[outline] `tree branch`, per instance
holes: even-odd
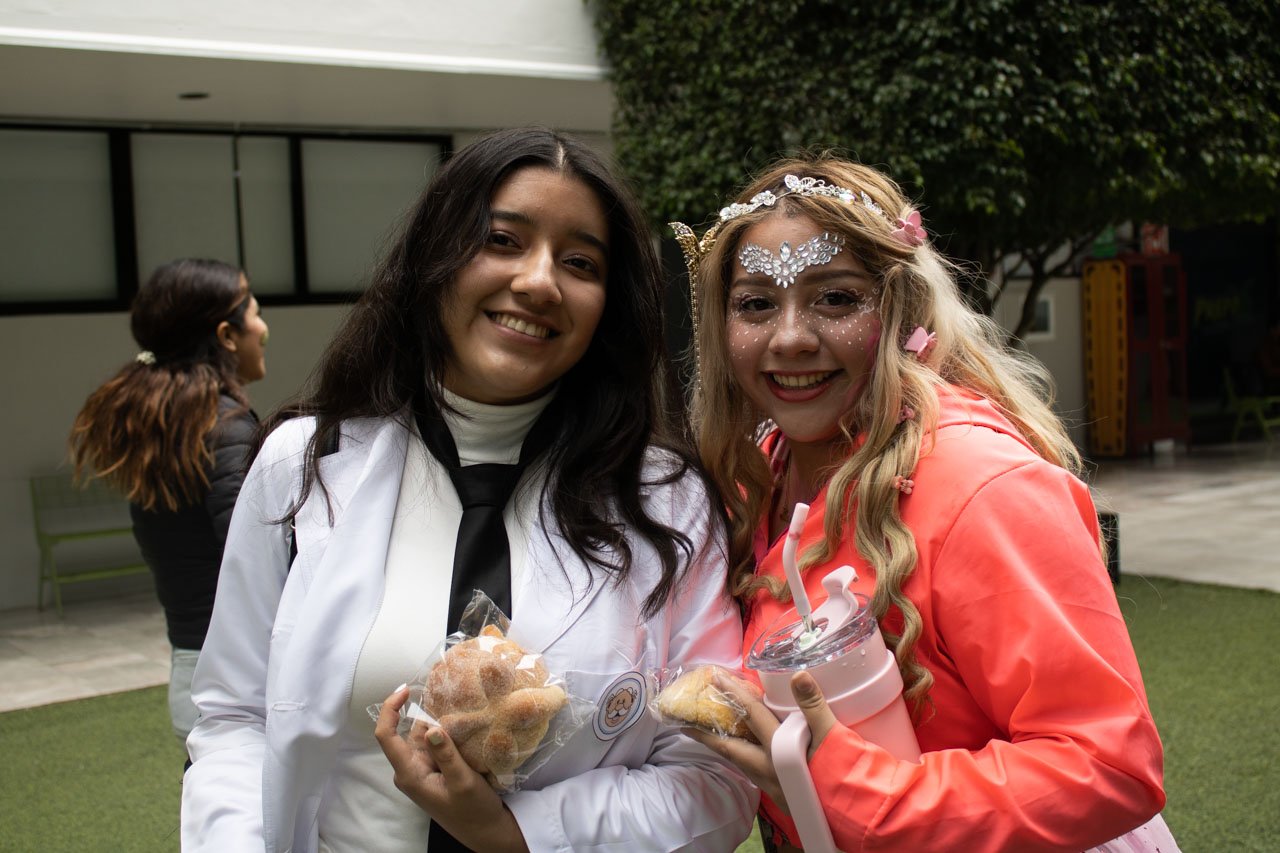
[[[1069,268],[1074,260],[1085,247],[1093,243],[1102,232],[1103,228],[1097,228],[1070,242],[1071,248],[1069,254],[1064,260],[1046,272],[1048,278],[1056,277]]]

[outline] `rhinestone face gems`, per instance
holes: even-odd
[[[824,232],[794,248],[786,241],[782,242],[777,255],[756,244],[747,244],[740,251],[739,260],[744,270],[751,274],[764,273],[773,278],[779,287],[785,288],[795,283],[796,276],[808,267],[828,264],[841,250],[846,241],[842,235]]]

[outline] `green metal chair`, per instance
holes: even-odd
[[[136,549],[129,550],[123,562],[103,567],[60,573],[54,547],[66,542],[132,536],[132,525],[127,502],[100,480],[94,479],[82,487],[74,483],[70,473],[31,476],[30,487],[36,536],[40,552],[40,565],[37,598],[38,609],[44,610],[46,584],[51,585],[56,612],[62,617],[61,587],[65,584],[105,579],[149,571]]]
[[[1237,393],[1230,368],[1223,367],[1223,377],[1227,409],[1236,415],[1231,440],[1236,442],[1244,425],[1250,418],[1255,419],[1264,437],[1269,441],[1272,439],[1271,427],[1280,427],[1280,396],[1242,396]]]

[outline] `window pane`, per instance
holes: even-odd
[[[0,131],[0,300],[7,302],[114,298],[117,290],[111,196],[109,144],[106,133],[86,132],[5,130]]]
[[[204,257],[238,265],[233,165],[230,135],[133,134],[131,138],[139,269],[140,279],[145,280],[157,266],[179,257]]]
[[[294,269],[288,140],[282,137],[239,137],[237,141],[239,161],[243,251],[245,268],[249,275],[254,292],[258,294],[289,294],[294,292]]]
[[[363,288],[390,232],[398,225],[403,212],[414,202],[438,165],[440,146],[422,143],[332,140],[304,140],[302,144],[303,180],[305,199],[309,289],[316,293],[349,291]]]

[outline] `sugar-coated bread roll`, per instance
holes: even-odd
[[[754,736],[747,724],[744,713],[733,699],[715,686],[714,679],[716,668],[712,666],[702,666],[684,673],[659,693],[657,700],[658,711],[666,718],[684,721],[700,728],[720,734],[755,740]]]
[[[430,672],[424,692],[424,705],[451,737],[465,761],[495,787],[503,787],[503,781],[532,754],[547,733],[550,721],[568,700],[564,691],[556,685],[547,686],[548,672],[540,656],[527,654],[520,646],[506,639],[498,628],[488,625],[479,636],[452,646]]]

